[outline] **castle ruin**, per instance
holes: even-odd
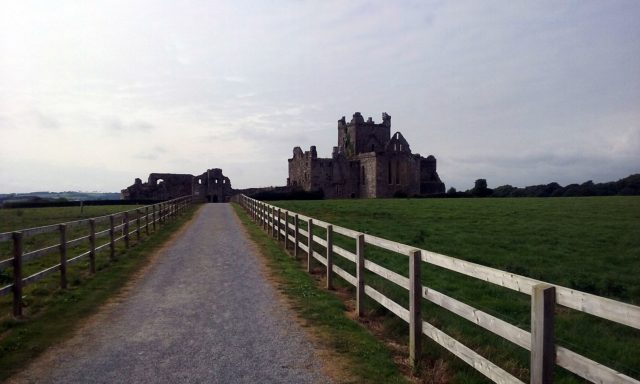
[[[382,113],[382,123],[376,124],[370,116],[366,122],[360,113],[356,112],[348,124],[343,116],[338,122],[338,146],[334,147],[332,158],[318,158],[315,146],[311,146],[310,151],[303,152],[300,147],[293,148],[293,157],[288,160],[289,174],[287,185],[292,188],[307,191],[322,191],[325,198],[385,198],[397,196],[412,196],[440,194],[445,193],[445,185],[440,179],[436,170],[436,160],[434,156],[423,157],[412,153],[409,144],[399,131],[390,136],[391,116],[386,113]]]
[[[192,195],[196,201],[205,202],[228,202],[233,193],[229,178],[223,175],[222,170],[218,168],[210,169],[198,176],[187,174],[157,173],[151,173],[148,178],[148,182],[144,183],[138,178],[136,178],[134,184],[121,191],[122,198],[126,200],[166,200],[189,195]]]

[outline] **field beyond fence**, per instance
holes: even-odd
[[[339,283],[352,286],[356,298],[358,315],[362,315],[367,305],[380,305],[409,325],[410,361],[417,365],[425,348],[423,344],[430,348],[436,343],[494,382],[522,382],[528,379],[533,383],[551,382],[554,376],[565,382],[577,382],[580,378],[597,383],[639,383],[640,307],[516,273],[495,268],[428,250],[424,247],[393,241],[361,231],[370,223],[357,222],[354,230],[243,196],[241,203],[257,223],[279,240],[297,256],[307,258],[309,271],[317,264],[325,269],[327,288]],[[391,227],[399,227],[412,237],[411,243],[422,243],[432,235],[420,229],[409,229],[398,221],[384,221],[385,209],[377,210],[385,201],[344,202],[337,201],[312,203],[284,202],[278,204],[314,207],[337,219],[342,215],[349,215],[357,204],[367,212],[361,216],[380,221],[392,232]],[[613,294],[631,296],[630,301],[635,302],[635,287],[631,283],[612,290]],[[633,272],[636,267],[630,263],[628,270],[631,276],[621,276],[621,280],[638,281]],[[435,343],[428,344],[421,340],[423,334]],[[631,231],[614,235],[625,237],[634,235]],[[532,222],[528,230],[535,231],[538,223]],[[632,212],[631,220],[639,223]],[[613,260],[600,260],[605,265]],[[590,222],[583,222],[582,226],[589,227]],[[343,208],[333,210],[337,204]],[[574,211],[578,217],[583,213]]]
[[[0,257],[0,296],[13,295],[13,316],[19,317],[23,316],[24,298],[23,289],[53,274],[59,274],[59,288],[66,289],[69,283],[68,266],[88,260],[88,274],[96,273],[96,255],[102,251],[108,251],[110,261],[117,259],[116,248],[118,244],[123,244],[126,250],[132,241],[140,241],[143,235],[149,235],[150,231],[155,231],[156,227],[175,217],[186,209],[191,202],[191,195],[156,204],[136,208],[108,215],[0,233],[1,255],[10,251],[11,257]],[[100,243],[101,238],[107,238],[106,242]]]

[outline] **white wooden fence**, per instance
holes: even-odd
[[[297,258],[301,250],[307,254],[307,267],[310,271],[312,258],[326,266],[326,286],[331,289],[333,276],[337,275],[356,288],[356,310],[359,316],[363,315],[364,299],[367,295],[410,325],[410,362],[414,366],[420,357],[421,335],[425,335],[493,381],[499,383],[522,383],[520,380],[431,324],[422,320],[421,303],[425,299],[531,352],[530,372],[532,384],[553,382],[553,371],[556,364],[593,383],[629,383],[640,384],[637,380],[614,370],[555,343],[554,330],[554,307],[560,305],[640,330],[640,307],[616,301],[492,268],[362,233],[277,207],[242,195],[239,201],[255,222],[288,247],[293,244],[293,253]],[[420,273],[422,263],[434,265],[531,296],[531,332],[527,331],[428,287],[422,285]],[[402,255],[408,256],[409,276],[404,276],[366,259],[364,247],[366,243]],[[409,308],[403,307],[369,285],[364,278],[366,269],[407,290],[409,294]],[[356,254],[333,244],[333,232],[355,240]],[[334,264],[335,254],[357,265],[355,276]],[[312,235],[315,227],[326,229],[325,239]],[[326,249],[325,256],[313,250],[315,243]],[[640,353],[640,345],[635,352]],[[300,236],[304,237],[306,241],[301,241]]]
[[[10,232],[0,233],[0,243],[12,241],[12,257],[0,261],[0,270],[11,267],[13,272],[13,283],[0,288],[0,297],[13,292],[13,316],[22,316],[22,292],[24,287],[60,271],[60,285],[63,289],[67,287],[67,266],[78,262],[85,258],[89,258],[89,269],[91,274],[95,273],[95,257],[97,252],[110,249],[110,259],[115,259],[116,255],[115,247],[118,241],[124,242],[125,248],[129,248],[130,238],[133,234],[139,242],[142,229],[149,236],[150,225],[155,232],[157,224],[163,224],[185,210],[192,201],[192,196],[186,196],[164,202],[137,208],[104,216],[56,224]],[[23,264],[28,261],[35,260],[56,252],[60,254],[59,263],[50,267],[23,278]],[[34,236],[59,232],[59,243],[24,253],[24,239]],[[89,234],[67,241],[68,231],[73,228],[85,228]],[[81,246],[87,246],[89,250],[67,260],[67,250]],[[104,244],[96,245],[96,240],[105,237],[110,238]],[[107,229],[96,232],[96,227],[101,224],[103,226],[108,223]],[[121,224],[115,225],[116,221]]]

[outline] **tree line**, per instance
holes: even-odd
[[[450,188],[445,195],[448,197],[569,197],[592,196],[611,196],[622,195],[627,196],[636,195],[640,195],[640,174],[634,174],[614,182],[596,183],[590,180],[581,184],[570,184],[566,186],[562,186],[555,182],[547,184],[536,185],[524,187],[514,187],[510,185],[503,185],[492,189],[488,187],[486,179],[478,179],[475,181],[474,188],[464,191],[458,191],[454,188]]]

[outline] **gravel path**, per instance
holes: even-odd
[[[202,207],[187,230],[159,255],[154,264],[121,301],[104,310],[66,343],[48,352],[9,382],[68,383],[324,383],[331,382],[322,372],[309,340],[292,317],[291,311],[278,301],[278,294],[261,273],[257,252],[247,238],[229,204],[208,204]]]

